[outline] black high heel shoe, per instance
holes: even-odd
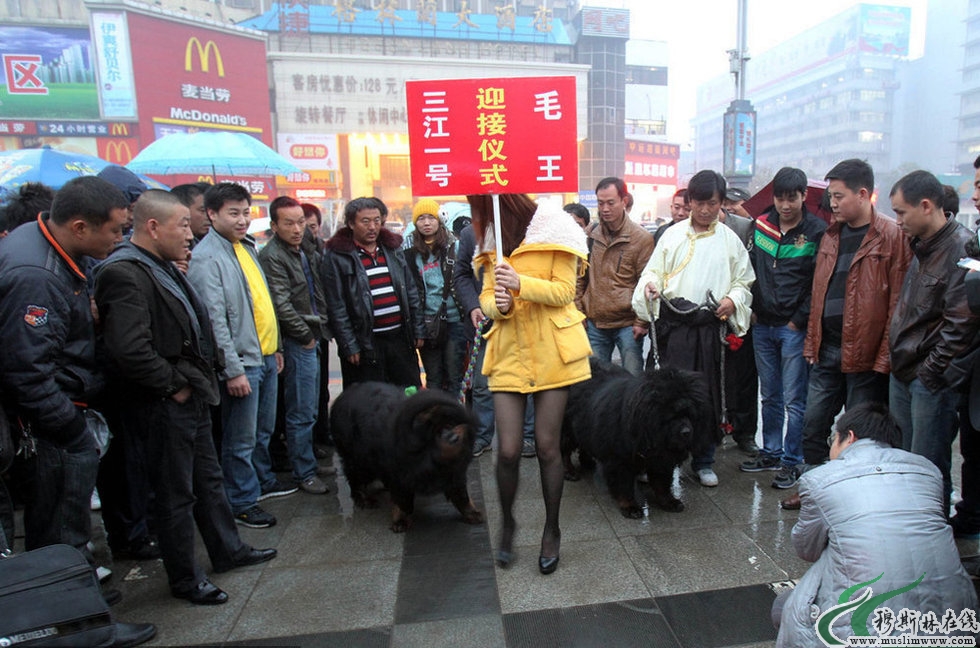
[[[559,562],[560,556],[556,555],[552,557],[546,557],[542,555],[539,558],[539,570],[541,574],[546,575],[553,573],[557,568]]]
[[[513,545],[513,539],[516,532],[516,526],[508,534],[505,529],[502,534],[501,543],[497,551],[496,560],[497,564],[502,568],[508,568],[514,559],[514,554],[512,549]]]

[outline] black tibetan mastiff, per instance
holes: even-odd
[[[355,504],[361,507],[375,507],[378,503],[366,493],[368,484],[379,479],[389,492],[393,504],[391,529],[398,534],[411,528],[415,495],[443,492],[461,513],[465,522],[476,525],[483,521],[482,513],[476,509],[468,494],[466,472],[472,457],[474,438],[474,423],[468,411],[448,394],[439,390],[422,390],[408,398],[402,388],[382,382],[367,382],[353,385],[344,390],[331,409],[330,418],[331,430]]]
[[[605,481],[622,514],[629,518],[642,518],[643,512],[635,497],[635,477],[646,472],[656,505],[669,512],[681,512],[685,505],[671,493],[673,472],[689,455],[699,453],[721,439],[712,415],[709,395],[701,374],[671,369],[649,370],[641,377],[634,376],[620,366],[593,359],[591,361],[592,379],[571,386],[562,429],[562,453],[566,479],[577,480],[579,475],[571,460],[571,454],[578,448],[580,466],[588,467],[596,461],[602,466]]]

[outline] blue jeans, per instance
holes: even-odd
[[[803,462],[802,440],[809,368],[802,354],[806,332],[789,329],[787,325],[776,327],[758,324],[753,327],[755,360],[759,375],[763,425],[763,447],[761,454],[774,458],[781,458],[784,466],[794,466]],[[784,421],[786,425],[785,444],[783,438]]]
[[[81,435],[62,444],[52,442],[42,436],[37,436],[37,454],[23,461],[21,467],[22,471],[18,477],[25,502],[24,515],[25,546],[28,551],[55,544],[65,544],[75,547],[93,564],[93,558],[87,547],[91,534],[90,497],[95,486],[99,460],[92,435],[84,431]],[[8,540],[13,544],[13,536]]]
[[[284,368],[282,374],[286,440],[289,458],[292,468],[292,476],[298,482],[315,475],[317,465],[313,449],[313,429],[316,422],[319,399],[320,363],[318,356],[319,345],[309,349],[289,338],[283,338]]]
[[[622,361],[622,366],[635,375],[640,376],[643,372],[643,339],[636,340],[633,335],[632,325],[620,328],[600,329],[591,320],[587,320],[587,334],[594,355],[598,360],[611,361],[613,349],[618,347]]]
[[[244,397],[231,397],[226,389],[222,395],[222,428],[221,463],[225,488],[233,513],[237,515],[256,504],[262,487],[274,484],[276,477],[272,470],[268,448],[270,438],[274,430],[277,401],[277,369],[274,355],[264,356],[263,365],[246,367],[245,373],[251,388],[251,393]]]
[[[808,386],[803,428],[803,451],[805,463],[813,466],[820,465],[828,459],[829,451],[826,440],[836,417],[843,407],[852,407],[863,402],[873,401],[888,404],[888,375],[873,371],[845,374],[841,372],[841,348],[822,344],[818,362],[811,367]]]
[[[491,445],[495,430],[493,397],[488,388],[487,377],[482,374],[482,369],[486,346],[485,341],[480,346],[471,384],[471,403],[472,411],[477,420],[477,425],[475,445]],[[534,442],[534,409],[533,398],[528,398],[526,407],[524,422],[524,441]]]
[[[462,322],[447,322],[447,333],[438,340],[426,340],[419,352],[426,374],[426,388],[440,388],[455,397],[459,396],[464,367],[467,338],[465,326]]]
[[[950,496],[952,488],[951,473],[952,444],[958,429],[957,409],[961,396],[952,389],[941,389],[933,394],[917,378],[908,383],[901,381],[892,374],[889,385],[889,408],[902,430],[902,448],[929,459],[940,470],[943,479],[944,515],[949,516]]]
[[[691,463],[691,467],[694,472],[704,468],[712,468],[715,460],[716,445],[712,443],[706,451],[698,455],[692,456]]]

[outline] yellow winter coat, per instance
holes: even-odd
[[[574,305],[577,275],[585,268],[587,249],[584,233],[567,212],[542,205],[538,208],[522,242],[506,260],[520,276],[520,291],[514,295],[514,304],[507,314],[500,313],[495,304],[493,267],[496,259],[492,234],[488,233],[484,245],[487,251],[477,250],[473,263],[475,270],[484,269],[484,282],[480,298],[481,309],[495,322],[485,337],[487,345],[483,367],[491,391],[529,393],[562,387],[589,379],[591,375],[588,358],[591,350],[583,322],[585,317]]]

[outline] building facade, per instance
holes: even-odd
[[[909,52],[911,13],[908,7],[859,4],[767,51],[753,56],[748,65],[746,96],[757,110],[756,173],[751,189],[765,184],[782,165],[796,166],[819,178],[839,160],[851,157],[866,159],[875,169],[891,169],[896,131],[894,100],[900,85],[901,64]],[[698,88],[695,128],[696,168],[722,169],[723,113],[735,94],[730,75],[723,75]]]

